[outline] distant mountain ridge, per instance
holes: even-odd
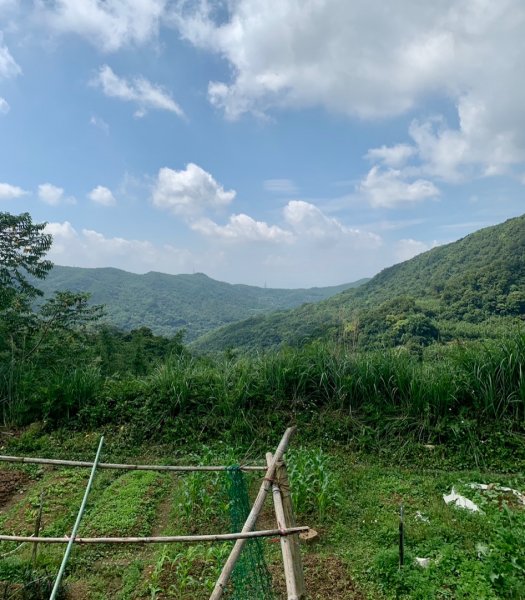
[[[107,322],[120,329],[129,330],[147,326],[156,334],[170,336],[182,329],[186,330],[186,340],[190,341],[216,328],[256,315],[296,307],[304,303],[317,302],[354,286],[359,285],[367,280],[331,287],[303,289],[276,289],[220,282],[200,273],[194,274],[172,275],[154,272],[138,275],[114,268],[87,268],[55,266],[44,281],[39,281],[37,285],[47,295],[65,289],[91,293],[91,303],[106,305]]]
[[[195,349],[201,351],[215,351],[233,348],[248,350],[277,347],[284,344],[299,345],[319,339],[327,339],[342,336],[352,337],[356,344],[395,344],[408,339],[419,339],[446,334],[455,328],[472,329],[482,323],[502,317],[509,318],[525,318],[525,214],[498,225],[479,230],[455,242],[432,249],[409,260],[385,269],[357,289],[348,289],[324,301],[269,315],[258,315],[208,334],[194,344]]]

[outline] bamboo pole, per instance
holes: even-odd
[[[296,432],[296,427],[291,427],[286,430],[275,452],[271,463],[268,467],[257,496],[251,510],[243,527],[242,532],[247,532],[253,530],[256,522],[274,478],[277,465],[283,456],[288,446],[290,438]],[[209,600],[217,600],[221,598],[232,572],[236,562],[246,542],[246,539],[238,539],[235,544],[224,566],[211,595]]]
[[[288,600],[297,600],[299,599],[295,577],[293,558],[290,543],[290,538],[285,537],[281,537],[280,542],[284,568],[287,593]],[[272,483],[272,491],[277,527],[284,530],[287,526],[282,500],[281,492],[276,482]],[[270,465],[272,460],[272,455],[269,451],[266,455],[267,464]]]
[[[96,544],[100,543],[111,544],[139,544],[162,543],[218,542],[244,539],[270,537],[286,537],[310,530],[308,526],[300,526],[291,528],[251,531],[236,533],[169,536],[141,537],[102,537],[96,538],[66,537],[41,537],[9,535],[0,535],[0,541],[14,541],[27,542],[35,544],[43,543],[52,544],[60,544],[72,542],[79,544]]]
[[[51,593],[50,600],[55,600],[65,569],[80,523],[82,517],[84,512],[88,497],[93,481],[99,459],[104,439],[105,437],[101,436],[95,459],[92,468],[91,472],[77,516],[71,535],[68,541],[65,553]]]
[[[296,522],[286,464],[280,461],[277,468],[277,482],[280,489],[287,527],[296,527]],[[300,540],[298,535],[294,535],[288,539],[293,558],[294,569],[298,595],[300,600],[306,597],[304,574],[300,545]]]
[[[209,466],[205,465],[195,466],[157,465],[122,464],[116,463],[99,463],[97,468],[104,469],[133,470],[156,471],[190,472],[201,471],[224,471],[228,469],[228,466]],[[56,459],[37,458],[29,457],[20,457],[0,455],[0,461],[7,462],[33,464],[45,464],[61,466],[80,467],[92,468],[93,462]],[[241,465],[239,468],[243,471],[266,471],[267,467],[260,465]]]

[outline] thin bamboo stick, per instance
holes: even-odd
[[[280,490],[287,527],[292,527],[296,526],[296,522],[286,464],[284,462],[280,462],[277,467],[277,483]],[[301,553],[299,535],[293,535],[289,540],[289,544],[292,552],[297,590],[299,599],[303,599],[306,595],[305,588],[304,573]]]
[[[299,600],[295,576],[292,551],[289,543],[289,539],[282,536],[280,542],[284,568],[287,593],[288,600]],[[287,527],[282,500],[281,492],[276,482],[272,483],[272,491],[277,527],[284,530]],[[270,465],[272,460],[272,455],[269,451],[266,455],[267,464]]]
[[[286,430],[275,452],[271,463],[267,470],[257,496],[251,510],[243,527],[242,532],[252,531],[254,527],[260,512],[263,506],[265,498],[271,486],[275,473],[277,465],[283,456],[288,446],[290,438],[296,431],[296,427],[291,427]],[[210,600],[217,600],[221,598],[232,572],[236,562],[246,542],[244,539],[238,539],[235,544],[223,568],[218,580],[210,597]]]
[[[104,469],[133,470],[156,471],[191,472],[198,471],[223,471],[228,469],[228,466],[206,466],[208,465],[194,466],[160,465],[146,465],[130,464],[108,463],[99,463],[97,468]],[[62,466],[81,467],[92,468],[93,462],[56,459],[37,458],[29,457],[20,457],[0,455],[0,461],[7,462],[33,464],[45,464]],[[241,465],[239,468],[244,471],[265,471],[268,467],[260,465]]]
[[[104,439],[102,435],[99,444],[88,482],[84,494],[73,528],[65,553],[50,596],[50,600],[55,600],[65,569],[80,523],[82,517],[84,512],[88,497],[93,481],[99,459]]]
[[[0,541],[12,541],[26,542],[37,544],[43,543],[52,544],[59,544],[71,542],[81,544],[94,544],[103,543],[107,544],[172,543],[211,542],[216,542],[255,538],[266,537],[284,537],[294,535],[309,530],[308,526],[300,526],[291,528],[251,531],[237,533],[192,535],[168,536],[142,537],[101,537],[97,538],[63,537],[41,537],[9,535],[0,535]]]

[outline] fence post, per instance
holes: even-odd
[[[299,600],[300,597],[298,592],[295,571],[294,559],[291,546],[291,538],[281,537],[280,541],[285,577],[288,600]],[[277,527],[280,529],[286,529],[287,525],[280,488],[275,480],[272,486],[272,490]],[[272,459],[272,455],[269,451],[266,455],[267,465],[271,464]]]
[[[274,454],[273,460],[267,470],[255,501],[243,527],[242,532],[252,531],[263,506],[265,498],[270,488],[274,478],[278,462],[280,461],[288,446],[290,438],[295,433],[296,427],[291,427],[286,430]],[[223,568],[209,600],[220,600],[236,563],[246,541],[240,538],[235,544]]]
[[[44,492],[41,491],[39,508],[35,522],[34,537],[38,538],[39,536],[41,525],[43,508]],[[32,553],[32,559],[33,569],[36,565],[37,551],[38,543],[36,541],[33,546]]]
[[[296,522],[291,495],[290,487],[286,465],[284,462],[279,462],[277,469],[277,482],[280,489],[286,523],[286,527],[295,527]],[[306,598],[304,575],[300,546],[300,539],[298,534],[290,536],[290,545],[292,553],[296,583],[297,587],[298,599]]]

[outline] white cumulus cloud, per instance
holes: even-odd
[[[152,83],[143,77],[137,77],[130,79],[123,78],[116,75],[108,65],[103,65],[99,70],[96,76],[91,82],[95,87],[100,87],[106,96],[116,98],[121,100],[135,103],[138,107],[134,115],[140,117],[144,116],[148,109],[163,110],[175,113],[178,117],[184,117],[184,112],[167,91],[161,86]]]
[[[261,2],[257,0],[240,0],[228,4],[228,19],[222,13],[215,18],[214,6],[209,2],[195,3],[188,11],[186,3],[178,4],[172,12],[172,21],[184,37],[195,45],[217,53],[226,58],[232,66],[233,81],[210,81],[209,92],[211,101],[225,110],[228,117],[235,118],[244,112],[265,110],[272,106],[321,106],[340,112],[368,117],[397,114],[411,108],[421,95],[442,85],[446,91],[451,87],[448,77],[457,58],[455,30],[452,26],[454,16],[449,14],[457,3],[451,0],[439,5],[423,5],[415,0],[405,0],[393,6],[380,0],[349,2],[345,0]]]
[[[118,237],[109,237],[97,231],[89,229],[76,230],[69,221],[64,222],[48,223],[45,231],[53,235],[53,244],[49,254],[50,259],[61,265],[79,266],[91,268],[112,266],[134,272],[143,272],[154,270],[170,273],[176,273],[190,270],[195,263],[190,252],[185,249],[180,249],[168,244],[162,245],[156,245],[149,241],[129,239]]]
[[[77,236],[77,233],[69,221],[66,221],[62,223],[56,222],[49,223],[46,225],[45,232],[58,237],[71,239]]]
[[[389,117],[420,109],[431,97],[456,110],[457,125],[437,127],[424,119],[410,129],[424,172],[452,182],[466,176],[502,174],[525,162],[525,78],[519,76],[525,63],[525,5],[522,0],[447,0],[431,3],[414,0],[403,0],[393,3],[382,0],[281,0],[277,2],[261,2],[257,0],[238,0],[225,3],[220,11],[210,2],[176,3],[168,9],[172,25],[192,44],[223,57],[230,65],[231,77],[209,82],[209,100],[222,110],[227,118],[235,119],[248,112],[259,114],[278,108],[320,107],[347,115],[368,118]],[[370,158],[395,169],[415,156],[410,143],[370,150]]]
[[[0,183],[0,200],[6,200],[15,199],[27,194],[28,192],[21,188],[7,183]]]
[[[128,45],[142,45],[157,35],[160,22],[167,0],[50,0],[50,2],[38,2],[38,13],[39,20],[46,23],[54,30],[59,33],[73,33],[83,36],[98,48],[106,52],[112,52]]]
[[[169,210],[175,214],[187,217],[195,217],[210,209],[215,210],[229,205],[234,199],[237,193],[233,190],[227,191],[214,179],[212,175],[194,163],[189,163],[184,170],[177,171],[166,167],[160,169],[152,193],[152,202],[156,207]]]
[[[116,200],[111,190],[106,187],[98,185],[88,194],[88,198],[92,201],[98,204],[105,206],[112,206],[116,204]]]
[[[400,170],[392,169],[382,170],[377,166],[373,166],[366,176],[359,184],[358,189],[366,198],[373,207],[377,207],[394,208],[401,205],[409,205],[430,198],[434,198],[439,196],[439,190],[431,181],[423,179],[419,179],[410,182],[403,179],[403,174]]]
[[[218,238],[230,241],[254,242],[289,243],[293,241],[293,235],[288,231],[282,229],[275,225],[269,225],[265,222],[255,220],[251,217],[245,214],[236,214],[230,216],[228,224],[221,226],[209,219],[201,219],[192,224],[192,229],[204,235]]]
[[[38,186],[38,195],[39,199],[46,203],[50,205],[55,206],[61,203],[64,198],[64,189],[49,183],[45,183]]]
[[[294,232],[298,237],[326,245],[330,244],[334,245],[344,241],[358,242],[363,245],[377,246],[381,244],[381,239],[378,235],[363,231],[359,229],[346,226],[337,219],[326,215],[316,205],[300,200],[289,201],[283,210],[284,219],[292,228]]]

